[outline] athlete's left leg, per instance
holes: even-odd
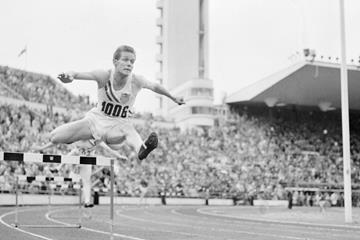
[[[134,149],[137,154],[138,152],[138,159],[141,160],[145,159],[151,151],[152,151],[157,147],[158,143],[158,138],[155,132],[151,133],[147,140],[144,143],[139,134],[135,129],[131,123],[128,124],[124,126],[117,126],[112,129],[107,136],[106,143],[110,146],[120,144],[126,139],[127,143]],[[119,134],[120,131],[123,134]]]
[[[82,191],[83,195],[84,205],[86,207],[92,207],[93,205],[91,202],[91,184],[92,186],[91,179],[92,169],[92,165],[80,165],[79,168],[79,175],[81,176],[83,188]]]

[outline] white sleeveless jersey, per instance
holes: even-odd
[[[120,90],[115,90],[113,86],[114,78],[114,71],[112,70],[110,74],[110,77],[104,87],[98,89],[98,103],[96,109],[99,112],[109,117],[114,118],[120,118],[124,119],[128,118],[132,109],[137,95],[141,88],[141,86],[137,86],[137,84],[134,84],[135,79],[135,75],[131,74],[128,79],[124,87]]]

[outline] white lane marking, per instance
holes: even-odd
[[[219,216],[229,218],[245,220],[251,220],[264,222],[271,223],[275,223],[288,224],[286,225],[292,224],[297,225],[295,224],[307,226],[308,228],[319,229],[325,229],[319,227],[332,227],[343,228],[343,230],[333,229],[329,229],[327,230],[340,231],[345,231],[350,229],[359,230],[360,230],[359,226],[344,225],[326,224],[320,224],[314,223],[315,227],[309,225],[313,224],[312,223],[300,222],[284,221],[278,220],[258,219],[249,217],[250,218],[245,218],[223,214],[219,214],[205,211],[207,209],[205,208],[198,208],[196,211],[199,213],[206,215],[215,216]],[[320,226],[318,227],[315,226]]]
[[[187,233],[183,232],[171,231],[161,229],[157,229],[149,227],[145,227],[135,226],[134,225],[121,223],[122,224],[115,224],[114,222],[114,226],[128,226],[134,228],[141,229],[154,232],[158,232],[173,233],[179,234],[187,236],[192,236],[192,237],[196,236],[201,237],[205,237],[209,240],[209,236],[208,235],[196,234]],[[131,210],[129,211],[139,210],[139,208],[137,207],[130,207],[128,208],[124,206],[121,206],[121,209],[117,210],[117,212],[122,212],[125,210]],[[104,222],[102,221],[93,219],[93,221]],[[146,209],[142,209],[140,210],[144,210]]]
[[[239,233],[251,235],[255,235],[262,236],[280,238],[293,239],[297,239],[304,240],[304,238],[303,237],[299,238],[299,237],[286,236],[274,234],[259,233],[253,232],[244,231],[236,230],[230,230],[221,228],[217,228],[213,227],[214,228],[202,227],[197,227],[193,225],[181,224],[175,224],[167,222],[160,221],[156,221],[152,219],[150,221],[148,220],[138,218],[129,216],[122,214],[119,213],[119,211],[115,211],[118,216],[122,216],[125,218],[143,222],[147,222],[160,224],[174,226],[188,227],[196,229],[216,231],[234,233]],[[314,239],[308,238],[308,240],[316,240]]]
[[[15,214],[15,211],[11,211],[11,212],[6,213],[0,216],[0,223],[14,230],[20,231],[21,232],[32,236],[35,237],[46,240],[52,240],[54,239],[50,238],[37,234],[18,228],[20,227],[15,227],[11,225],[6,223],[3,219],[5,217],[9,215]],[[28,209],[26,210],[21,210],[17,212],[20,212],[30,211],[32,209]]]
[[[119,223],[114,223],[114,226],[127,226],[133,228],[140,229],[148,231],[157,232],[174,233],[176,233],[188,236],[196,236],[207,237],[207,238],[210,237],[206,235],[196,234],[185,233],[183,232],[169,231],[161,229],[157,229],[148,227],[144,227],[136,226],[131,224]],[[104,221],[103,220],[99,220],[93,219],[91,220],[94,221],[104,223]],[[109,220],[105,222],[106,223],[110,224],[110,222]],[[117,210],[118,212],[122,212],[123,210],[119,209],[121,210]],[[131,209],[134,210],[134,209],[135,208]]]
[[[304,229],[304,228],[308,228],[314,231],[306,231],[306,233],[311,233],[311,234],[323,236],[324,232],[319,232],[319,230],[334,230],[334,232],[327,232],[325,233],[329,236],[336,237],[341,236],[342,238],[344,233],[353,233],[353,231],[342,230],[338,229],[331,229],[319,228],[308,226],[302,226],[288,225],[293,229],[278,229],[278,231],[282,231],[291,234],[295,234],[302,233]],[[269,228],[267,227],[274,228],[272,227],[277,226],[279,225],[275,223],[264,225],[264,223],[256,222],[246,222],[247,220],[243,218],[237,218],[243,222],[239,222],[232,220],[222,220],[222,222],[225,222],[231,224],[237,225],[241,225],[243,226],[244,224],[251,225],[257,225],[263,227],[262,231],[263,230],[267,230]],[[179,209],[172,209],[171,212],[175,215],[183,216],[188,217],[200,218],[204,220],[211,220],[210,218],[191,215],[181,213],[177,211]],[[201,221],[197,221],[197,222],[208,223],[208,222]],[[212,215],[208,214],[206,214],[210,216]],[[268,225],[273,225],[271,226],[266,226]]]
[[[169,233],[173,233],[181,235],[189,236],[194,237],[204,237],[207,239],[212,238],[211,236],[202,234],[190,233],[175,231],[166,230],[153,228],[149,227],[140,227],[132,225],[128,225],[130,226],[142,229],[145,229],[149,231],[162,232]],[[116,215],[120,216],[121,214],[118,213],[123,212],[123,210],[131,210],[129,211],[139,210],[138,208],[136,209],[137,208],[126,209],[125,207],[121,207],[124,208],[116,211]],[[140,209],[145,211],[143,212],[146,213],[146,212],[144,209]],[[217,239],[216,237],[215,239]]]
[[[51,211],[46,214],[46,219],[53,222],[66,225],[71,225],[67,223],[57,220],[54,219],[50,217],[50,214],[58,212],[60,212],[65,209],[59,209]],[[147,239],[139,238],[127,235],[117,233],[113,233],[113,236],[129,239],[136,240],[145,240]],[[83,226],[79,229],[98,233],[103,234],[110,235],[111,233],[109,232],[98,230],[90,228],[84,227]],[[110,222],[109,223],[110,225]]]

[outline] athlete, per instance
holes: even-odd
[[[179,105],[185,104],[183,98],[175,97],[161,85],[147,80],[142,76],[132,73],[136,57],[135,50],[129,46],[124,45],[117,48],[113,55],[113,62],[114,68],[110,70],[97,70],[89,72],[78,72],[70,71],[59,75],[58,78],[65,83],[69,83],[75,80],[92,80],[97,82],[98,88],[98,101],[97,106],[89,111],[83,119],[62,125],[51,132],[50,143],[40,147],[33,148],[40,151],[60,143],[69,144],[82,140],[86,141],[91,140],[96,143],[101,142],[105,143],[110,147],[121,144],[125,140],[138,154],[138,159],[141,160],[145,159],[151,151],[157,147],[158,139],[156,133],[152,132],[144,143],[132,124],[129,120],[129,116],[132,110],[138,92],[143,88],[151,90],[159,94],[166,96]]]

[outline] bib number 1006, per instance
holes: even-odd
[[[111,103],[109,102],[104,102],[106,101],[102,102],[102,106],[101,111],[103,111],[106,115],[115,117],[119,117],[125,118],[127,117],[127,113],[129,108],[129,106],[124,106],[124,107],[120,105]]]

